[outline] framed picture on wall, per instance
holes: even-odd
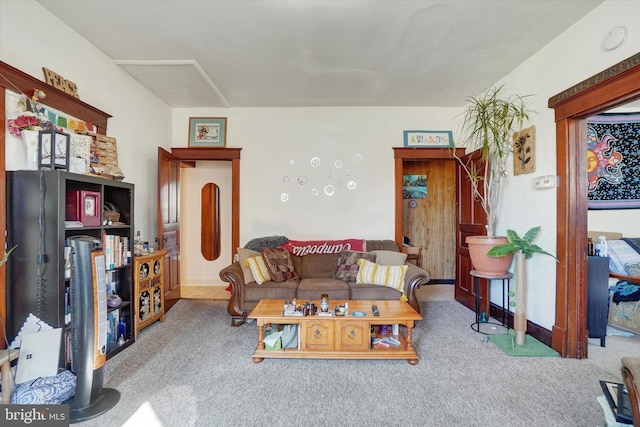
[[[404,146],[409,147],[422,147],[443,148],[454,147],[454,145],[451,131],[439,131],[417,130],[404,130]]]
[[[189,147],[204,148],[220,147],[224,148],[226,145],[226,118],[191,117],[189,120],[189,135],[188,143]]]

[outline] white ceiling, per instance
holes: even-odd
[[[287,107],[310,106],[462,106],[466,96],[478,93],[500,79],[599,4],[603,0],[361,0],[239,0],[233,1],[211,0],[192,1],[150,0],[38,0],[41,4],[100,49],[115,62],[172,107]]]

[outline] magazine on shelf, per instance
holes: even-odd
[[[617,422],[627,424],[633,424],[633,417],[631,405],[627,389],[623,384],[600,380],[600,384],[602,389]]]

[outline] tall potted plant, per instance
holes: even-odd
[[[468,105],[465,111],[462,126],[462,132],[465,146],[471,151],[479,151],[479,157],[467,161],[457,158],[469,179],[474,197],[479,200],[486,216],[486,236],[470,236],[466,239],[474,268],[481,274],[488,276],[500,276],[505,274],[512,261],[512,256],[496,261],[486,256],[489,249],[498,244],[507,243],[506,237],[495,237],[495,227],[500,200],[503,181],[507,174],[506,162],[513,150],[512,133],[522,129],[524,123],[532,112],[526,102],[526,97],[518,95],[503,96],[503,86],[497,86],[487,90],[480,95],[466,98]]]
[[[525,261],[533,256],[533,254],[538,253],[550,256],[558,261],[556,257],[533,243],[541,231],[541,227],[537,226],[528,230],[522,238],[514,231],[510,229],[506,231],[508,243],[496,246],[489,250],[487,255],[491,257],[502,257],[515,254],[516,262],[515,268],[516,274],[515,307],[514,321],[515,341],[517,345],[524,345],[525,341],[527,326],[526,303],[527,284],[526,279],[526,266]]]

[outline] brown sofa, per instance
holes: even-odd
[[[397,300],[401,298],[402,293],[395,289],[388,287],[348,282],[334,278],[339,254],[310,254],[302,256],[291,255],[294,267],[299,279],[280,282],[268,281],[260,285],[255,282],[245,283],[243,271],[238,261],[220,271],[220,279],[231,284],[231,296],[228,306],[228,312],[231,317],[233,326],[238,326],[244,323],[248,315],[261,299],[269,299],[296,300],[300,302],[319,300],[322,294],[327,293],[330,300]],[[404,280],[404,293],[408,302],[416,311],[420,311],[415,291],[421,285],[428,283],[430,279],[428,272],[407,262],[408,268]],[[393,240],[367,240],[365,246],[367,251],[398,251],[398,247]]]

